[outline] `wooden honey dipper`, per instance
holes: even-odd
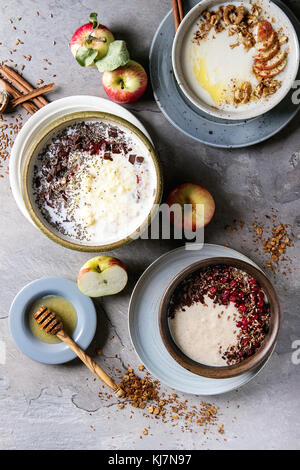
[[[101,367],[78,346],[64,331],[62,322],[57,315],[45,306],[41,306],[34,314],[33,316],[41,328],[48,334],[55,335],[69,346],[69,348],[73,350],[85,365],[90,369],[92,373],[113,391],[117,397],[123,397],[124,392]]]

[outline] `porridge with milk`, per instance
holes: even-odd
[[[156,175],[154,163],[146,146],[130,131],[117,125],[104,122],[92,121],[90,122],[80,122],[68,127],[57,135],[45,148],[38,157],[34,170],[33,183],[35,200],[44,218],[64,235],[95,244],[113,243],[127,237],[140,227],[151,211],[156,195]]]
[[[237,106],[244,105],[248,107],[254,106],[258,100],[266,99],[279,90],[288,60],[288,36],[284,34],[279,24],[273,24],[272,19],[267,19],[259,5],[249,4],[249,9],[238,1],[233,4],[223,4],[216,10],[208,10],[203,12],[200,18],[191,28],[184,40],[182,51],[182,63],[184,76],[190,88],[196,96],[210,106],[230,110],[234,110]]]
[[[170,331],[174,341],[184,354],[197,362],[213,366],[224,366],[238,363],[255,353],[260,347],[268,330],[270,311],[268,302],[256,279],[252,278],[244,272],[236,268],[221,265],[211,267],[195,272],[177,286],[171,298],[168,315]]]

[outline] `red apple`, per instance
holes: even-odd
[[[126,269],[122,262],[119,259],[108,256],[97,256],[87,261],[82,267],[79,272],[77,282],[79,290],[84,294],[91,297],[100,297],[115,294],[123,290],[127,283],[128,278]]]
[[[102,79],[103,87],[110,99],[118,103],[123,104],[137,101],[144,93],[147,87],[148,81],[147,75],[142,65],[132,60],[130,60],[126,65],[118,68],[111,72],[105,71]]]
[[[114,41],[114,37],[111,31],[107,27],[103,25],[98,23],[96,14],[91,14],[90,16],[91,22],[83,25],[74,33],[71,39],[69,46],[74,57],[76,57],[79,49],[84,46],[88,49],[91,49],[98,52],[93,60],[97,60],[103,58],[107,54],[110,43]]]
[[[204,187],[190,183],[185,183],[174,189],[169,195],[167,199],[167,204],[171,206],[178,203],[181,207],[181,214],[176,214],[170,213],[171,222],[177,227],[194,231],[207,225],[211,220],[215,211],[215,203],[211,194]],[[191,210],[184,210],[184,205],[191,205]],[[204,221],[202,215],[202,208],[196,206],[199,205],[203,205],[204,209]]]

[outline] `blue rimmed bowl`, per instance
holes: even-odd
[[[92,300],[79,291],[75,282],[64,278],[54,277],[37,279],[25,286],[16,296],[12,303],[9,314],[9,325],[11,334],[16,344],[22,352],[32,359],[47,364],[58,364],[70,361],[76,357],[75,353],[69,349],[65,343],[50,344],[42,341],[35,337],[30,329],[28,318],[28,310],[31,304],[41,298],[51,295],[63,297],[73,305],[77,314],[77,323],[76,328],[72,336],[73,340],[84,350],[89,346],[95,334],[97,321],[96,311]]]

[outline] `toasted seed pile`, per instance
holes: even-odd
[[[8,174],[8,162],[10,155],[10,151],[13,145],[15,139],[23,124],[23,120],[22,115],[19,113],[12,118],[6,119],[0,114],[0,178],[3,178],[5,173]]]
[[[288,248],[294,246],[294,235],[291,226],[288,224],[284,224],[279,218],[278,211],[272,208],[264,217],[254,215],[252,224],[247,226],[244,221],[233,220],[233,224],[224,227],[227,232],[236,232],[245,228],[252,234],[252,241],[255,246],[255,251],[260,254],[267,268],[271,270],[275,276],[277,271],[281,271],[284,276],[291,272],[291,266],[293,261],[291,257],[287,256],[287,252]],[[242,245],[247,244],[247,239],[242,239]]]
[[[179,397],[177,393],[172,393],[168,394],[162,391],[160,382],[152,378],[147,370],[142,377],[137,376],[132,368],[128,368],[120,384],[125,393],[125,397],[118,400],[118,409],[121,410],[128,406],[141,409],[145,418],[159,420],[172,426],[180,426],[183,432],[187,431],[192,432],[200,428],[205,434],[213,426],[219,426],[217,430],[220,434],[224,434],[224,427],[218,423],[218,408],[210,403],[200,401],[198,406],[189,404],[187,400]],[[111,398],[113,395],[107,395],[106,392],[99,392],[99,398]],[[149,432],[150,426],[141,432],[146,436]],[[140,365],[137,370],[144,371],[144,365]],[[131,413],[130,420],[134,416]]]

